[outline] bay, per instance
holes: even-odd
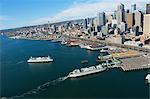
[[[16,40],[10,39],[4,36],[0,36],[1,42],[0,54],[1,56],[1,97],[15,97],[20,96],[26,98],[149,98],[149,85],[145,82],[145,77],[149,70],[143,70],[127,72],[124,72],[120,69],[112,69],[107,71],[92,75],[90,75],[78,78],[70,79],[70,78],[62,80],[58,78],[67,77],[68,73],[77,68],[79,68],[98,64],[96,61],[99,52],[93,51],[95,52],[85,50],[78,47],[69,47],[62,45],[59,43],[53,43],[49,41],[45,41],[35,40],[36,41],[28,40]],[[49,63],[31,64],[26,62],[30,56],[47,56],[50,55],[54,60],[54,62]],[[90,62],[87,64],[81,64],[81,60],[87,60]],[[45,87],[41,89],[41,87]]]

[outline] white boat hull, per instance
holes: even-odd
[[[50,60],[37,60],[39,61],[35,60],[29,60],[26,62],[31,63],[41,63],[52,62],[53,60],[54,59]]]
[[[75,74],[69,74],[69,77],[72,78],[83,76],[96,73],[101,72],[107,69],[105,68],[101,69],[98,69],[90,71],[77,73]]]
[[[28,60],[26,61],[29,63],[39,63],[52,62],[54,60],[48,56],[49,57],[32,57]]]

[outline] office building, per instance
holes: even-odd
[[[101,26],[105,25],[106,21],[105,14],[103,11],[102,13],[98,13],[97,18],[97,23],[100,27]]]
[[[117,6],[116,16],[117,24],[119,24],[124,21],[125,17],[125,13],[124,6],[125,5],[121,4]]]
[[[149,38],[150,38],[150,14],[145,14],[144,17],[144,23],[143,30],[143,34]]]
[[[134,13],[126,13],[125,17],[126,15],[125,20],[127,24],[127,28],[132,28],[130,27],[134,26],[135,21],[134,17]]]
[[[88,27],[88,19],[84,19],[84,28],[87,29]]]
[[[102,26],[101,28],[101,32],[105,35],[107,35],[108,31],[108,27],[106,26]]]
[[[143,22],[143,15],[141,11],[136,10],[134,13],[135,25],[134,25],[137,29],[138,27],[139,32],[142,32]]]
[[[146,14],[150,14],[150,4],[146,4]]]

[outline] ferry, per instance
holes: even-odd
[[[107,67],[105,67],[100,64],[96,66],[91,66],[87,68],[86,66],[86,68],[76,69],[69,73],[68,77],[73,78],[87,75],[96,73],[101,72],[107,69]]]
[[[31,57],[26,61],[29,63],[41,63],[48,62],[52,62],[54,60],[49,56],[47,57]]]
[[[150,74],[146,74],[148,75],[144,78],[148,81],[149,84],[150,82]]]

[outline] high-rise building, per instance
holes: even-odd
[[[135,25],[134,26],[139,29],[139,32],[142,32],[143,22],[143,15],[141,11],[136,10],[134,13]]]
[[[98,24],[97,19],[97,18],[94,18],[93,21],[93,27],[95,32],[99,31],[97,29]]]
[[[149,38],[150,38],[150,14],[145,14],[144,16],[144,20],[143,33],[145,35]]]
[[[146,4],[146,14],[150,14],[150,4]]]
[[[136,9],[136,4],[132,4],[131,7],[131,13],[135,13],[134,12]]]
[[[113,15],[107,15],[107,17],[106,18],[108,23],[112,23]]]
[[[97,18],[97,22],[100,27],[104,25],[105,25],[106,21],[105,14],[103,11],[102,13],[98,13]]]
[[[84,19],[84,28],[87,29],[88,27],[88,20],[86,19]]]
[[[135,22],[134,17],[134,13],[126,13],[125,17],[126,15],[125,20],[127,24],[127,28],[131,28],[134,24]]]
[[[116,19],[116,10],[115,10],[112,16],[113,16],[113,19]]]
[[[117,22],[117,24],[120,24],[120,22],[123,22],[125,18],[125,13],[124,6],[125,5],[121,4],[117,6],[116,16]]]

